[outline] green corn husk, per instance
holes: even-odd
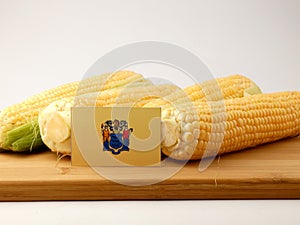
[[[39,128],[38,121],[37,119],[33,121],[11,130],[7,133],[5,141],[5,145],[13,147],[13,151],[18,152],[23,152],[27,151],[31,152],[32,150],[44,147],[46,147],[41,138]]]

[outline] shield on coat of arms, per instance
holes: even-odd
[[[119,154],[123,151],[129,151],[129,141],[131,132],[133,132],[133,129],[131,128],[128,129],[128,125],[127,121],[123,120],[120,121],[116,119],[114,121],[110,120],[106,121],[106,122],[101,124],[102,135],[103,139],[103,151],[110,151],[115,155]]]

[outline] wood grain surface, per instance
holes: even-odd
[[[209,168],[202,172],[198,170],[199,161],[190,162],[174,176],[167,180],[153,185],[135,187],[118,184],[105,179],[88,167],[71,167],[69,158],[65,158],[58,162],[56,154],[44,151],[33,154],[18,154],[7,152],[0,153],[0,201],[28,201],[51,200],[124,200],[155,199],[283,199],[300,199],[300,137],[288,139],[225,155],[215,160]]]

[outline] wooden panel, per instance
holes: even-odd
[[[179,172],[168,180],[154,185],[134,187],[117,184],[101,177],[90,168],[84,167],[70,167],[70,158],[65,158],[57,164],[56,155],[46,151],[33,154],[15,154],[8,152],[0,153],[0,201],[7,201],[63,200],[104,200],[137,199],[244,199],[293,198],[300,198],[300,137],[288,139],[235,153],[224,155],[214,161],[210,167],[202,173],[198,171],[199,162],[190,162]]]

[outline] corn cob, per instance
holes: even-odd
[[[98,106],[112,106],[116,105],[121,106],[141,106],[144,104],[144,100],[149,100],[155,98],[162,98],[179,89],[177,86],[170,84],[164,84],[156,86],[151,84],[141,85],[135,85],[134,83],[127,86],[108,90],[98,93],[92,93],[76,96],[75,101],[74,98],[66,98],[52,103],[41,112],[39,116],[39,121],[40,132],[43,142],[54,152],[58,152],[64,154],[71,154],[71,144],[70,140],[71,136],[71,107]]]
[[[243,97],[259,93],[261,93],[260,89],[253,81],[246,77],[241,75],[232,75],[227,77],[221,78],[214,80],[207,81],[200,85],[198,84],[188,87],[184,90],[191,99],[193,101],[205,98],[211,101],[217,101],[221,99],[230,99]],[[215,90],[220,89],[220,94]]]
[[[175,159],[183,160],[190,159],[198,159],[215,155],[232,152],[288,137],[295,136],[300,134],[300,92],[281,92],[283,93],[263,94],[254,95],[242,98],[230,99],[213,103],[196,100],[193,109],[183,104],[179,107],[177,111],[169,111],[163,119],[164,128],[163,131],[165,137],[162,149],[163,153]],[[191,110],[197,113],[191,115]]]
[[[114,87],[118,87],[129,83],[135,81],[143,80],[142,75],[129,71],[121,71],[113,73],[109,73],[89,78],[79,82],[69,83],[33,96],[22,102],[11,106],[1,111],[0,116],[0,149],[3,149],[17,151],[29,151],[43,144],[40,138],[37,123],[37,118],[40,111],[54,101],[67,97],[75,96],[76,92],[80,94],[88,93],[102,90],[106,90]]]
[[[260,89],[253,81],[246,77],[241,75],[232,75],[225,77],[206,81],[200,84],[196,84],[188,87],[184,89],[184,92],[175,92],[168,96],[163,99],[159,99],[149,102],[146,106],[162,106],[165,108],[178,104],[189,101],[194,101],[204,99],[211,101],[216,101],[224,99],[238,98],[255,94],[261,93]]]

